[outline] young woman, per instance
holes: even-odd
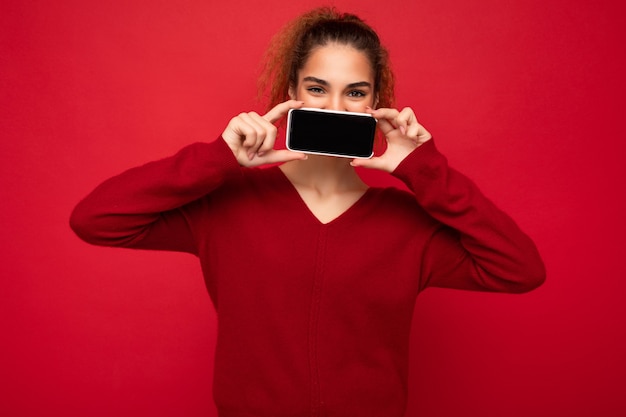
[[[544,267],[533,242],[464,176],[452,170],[410,108],[393,109],[393,81],[386,54],[375,32],[356,16],[338,13],[333,9],[317,9],[293,21],[274,39],[266,58],[268,64],[262,79],[270,89],[271,109],[264,115],[244,112],[232,119],[216,142],[191,144],[171,157],[128,170],[100,185],[75,208],[70,221],[75,232],[87,242],[102,245],[189,252],[198,256],[219,321],[215,359],[214,396],[221,417],[372,416],[403,417],[407,399],[409,331],[416,295],[429,286],[476,290],[510,292],[527,292],[544,282]],[[274,148],[277,131],[275,124],[292,108],[304,107],[372,113],[388,143],[382,154],[369,160],[307,155]],[[413,193],[390,188],[370,188],[355,174],[355,165],[385,171],[405,182]]]

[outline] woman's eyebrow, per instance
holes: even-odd
[[[308,76],[303,78],[303,82],[313,82],[324,86],[328,86],[330,85],[328,81],[311,76]],[[346,86],[346,88],[367,87],[371,88],[372,84],[369,82],[365,81],[361,81],[359,82],[351,83]]]
[[[372,85],[370,82],[362,81],[361,82],[357,82],[353,83],[347,85],[347,88],[366,87],[370,87],[370,89]]]
[[[312,76],[308,76],[303,78],[303,81],[307,81],[316,83],[322,85],[327,86],[330,84],[325,80],[323,80]]]

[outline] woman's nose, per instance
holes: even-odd
[[[329,99],[326,108],[329,110],[344,111],[346,110],[345,105],[341,96],[335,96],[333,97],[329,97]]]

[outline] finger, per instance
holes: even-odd
[[[245,123],[248,131],[242,144],[247,150],[249,154],[255,154],[265,139],[266,133],[265,129],[261,125],[255,118],[255,114],[251,112],[252,113],[245,113],[240,116]]]
[[[290,161],[307,159],[307,155],[303,153],[295,152],[283,149],[281,150],[275,150],[271,149],[261,156],[255,160],[259,162],[265,164],[271,164],[288,162]]]
[[[413,109],[407,107],[406,110],[409,116],[408,119],[407,135],[410,137],[417,137],[420,127],[421,127]]]
[[[408,108],[403,109],[399,118],[405,117],[407,121],[407,128],[405,134],[411,139],[418,139],[425,134],[425,137],[429,135],[424,128],[419,122],[413,110],[407,107]]]
[[[260,156],[269,150],[273,149],[275,142],[277,136],[278,130],[272,123],[255,113],[250,115],[259,125],[264,131],[265,138],[260,145],[257,150],[257,154]]]
[[[382,118],[378,120],[378,126],[382,133],[386,136],[396,128],[387,120]]]
[[[272,124],[276,122],[286,115],[290,109],[299,108],[303,106],[304,102],[300,101],[292,100],[285,101],[287,102],[280,103],[273,108],[262,117],[267,120]]]
[[[408,128],[406,134],[409,138],[413,139],[418,137],[420,130],[421,127],[419,123],[418,123],[416,119],[414,123],[409,123]]]
[[[395,109],[391,108],[381,108],[379,109],[374,110],[370,113],[377,119],[385,119],[391,122],[396,120],[399,114],[399,111]]]
[[[233,118],[228,125],[228,128],[224,132],[230,139],[231,135],[227,133],[230,133],[231,131],[235,134],[237,143],[239,146],[243,146],[243,142],[245,141],[247,137],[256,135],[254,129],[246,122],[245,117],[246,117],[245,113],[241,113],[236,117]]]
[[[369,159],[354,159],[350,164],[354,167],[361,167],[371,169],[378,169],[382,170],[384,166],[383,161],[380,157],[374,157]]]
[[[403,134],[410,136],[408,133],[409,128],[416,123],[416,119],[414,113],[411,108],[405,107],[398,115],[396,119],[398,126]]]
[[[391,108],[382,108],[371,111],[371,114],[378,120],[378,124],[381,130],[386,137],[389,134],[394,130],[398,128],[398,123],[397,119],[399,114],[398,110]]]

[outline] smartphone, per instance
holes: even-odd
[[[372,157],[377,121],[374,117],[366,113],[361,113],[309,108],[302,108],[289,110],[286,131],[286,145],[289,150],[306,153],[351,158],[361,158],[366,159]]]

